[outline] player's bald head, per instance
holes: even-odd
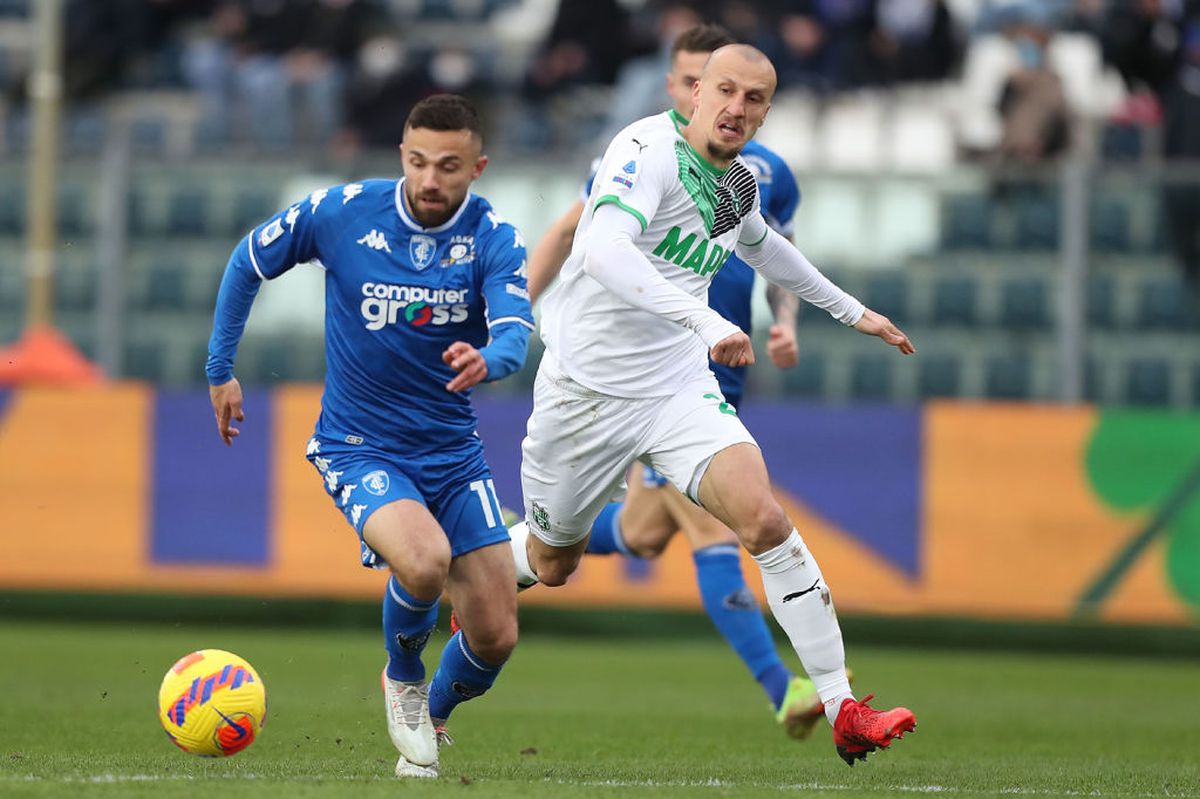
[[[744,79],[762,83],[769,95],[774,93],[777,83],[776,71],[769,58],[757,48],[749,44],[735,43],[720,47],[713,51],[707,61],[701,76],[701,80],[712,79],[723,74],[735,74]]]

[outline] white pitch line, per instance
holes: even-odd
[[[571,780],[546,778],[541,783],[570,786],[628,788],[763,788],[788,791],[860,792],[864,790],[927,794],[942,793],[956,795],[1004,795],[1041,797],[1096,797],[1100,799],[1195,799],[1196,793],[1135,793],[1074,790],[1069,789],[1057,790],[1016,787],[968,789],[953,786],[931,785],[859,785],[811,782],[768,785],[764,784],[734,782],[712,778],[705,780]],[[380,775],[270,776],[253,773],[203,775],[187,774],[119,774],[44,776],[36,775],[0,775],[0,782],[87,784],[182,782],[212,779],[228,780],[277,780],[283,782],[349,782],[396,781],[393,777]],[[503,781],[483,779],[473,781],[482,783]]]

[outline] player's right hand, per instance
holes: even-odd
[[[747,366],[756,362],[750,337],[741,330],[721,340],[710,351],[710,357],[713,362],[731,367]]]
[[[240,422],[244,421],[243,404],[243,394],[237,378],[233,378],[226,383],[210,387],[210,397],[215,414],[219,435],[227,446],[231,446],[233,439],[240,435],[240,430],[232,426],[232,419]]]

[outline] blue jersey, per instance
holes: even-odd
[[[740,153],[756,176],[762,212],[768,224],[783,235],[790,237],[793,232],[793,218],[800,201],[799,187],[782,157],[752,139]],[[749,335],[752,321],[751,305],[754,276],[754,270],[733,254],[716,273],[709,288],[708,304],[723,317],[737,325]],[[709,362],[726,398],[736,405],[740,400],[745,381],[746,367],[730,367]],[[590,193],[595,176],[594,169],[585,186],[583,194],[585,199]],[[676,117],[680,124],[687,124],[681,117]]]
[[[316,433],[320,438],[387,451],[409,453],[459,446],[471,439],[477,423],[467,392],[451,393],[444,388],[457,373],[442,361],[442,353],[454,341],[464,341],[481,350],[488,367],[488,380],[499,379],[521,367],[533,321],[526,284],[526,250],[519,232],[500,218],[485,199],[469,194],[451,220],[435,228],[424,228],[408,215],[403,199],[403,180],[371,180],[317,191],[256,228],[236,247],[221,285],[207,371],[211,385],[230,379],[234,353],[259,281],[279,276],[297,263],[315,260],[325,269],[325,389]]]

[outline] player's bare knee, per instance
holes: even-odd
[[[518,631],[516,619],[512,620],[472,634],[468,642],[471,648],[479,657],[492,664],[502,664],[508,659],[515,648],[518,640]]]
[[[403,587],[416,598],[424,600],[437,598],[441,594],[448,577],[450,561],[449,551],[442,556],[440,552],[428,553],[426,557],[405,562],[398,566],[392,566],[392,572]]]
[[[764,552],[776,546],[784,541],[792,528],[791,523],[786,513],[776,500],[769,495],[758,501],[751,504],[735,530],[742,544],[753,554]]]
[[[629,530],[622,528],[622,535],[627,550],[634,556],[645,559],[653,559],[661,555],[665,549],[673,531],[668,531],[664,535],[662,530],[646,528]]]
[[[579,561],[579,556],[571,558],[545,558],[536,565],[537,577],[542,584],[551,587],[561,586],[566,583],[567,579],[575,570]]]

